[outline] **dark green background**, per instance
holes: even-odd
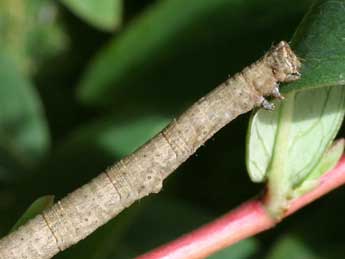
[[[32,202],[43,195],[52,194],[59,199],[97,175],[106,168],[144,142],[186,107],[224,80],[261,56],[272,44],[282,40],[289,40],[312,2],[308,0],[297,1],[259,0],[244,1],[232,0],[166,0],[146,1],[124,0],[123,24],[112,32],[104,32],[85,22],[63,5],[54,1],[27,0],[34,7],[25,9],[19,16],[37,17],[43,5],[52,5],[58,16],[52,23],[31,23],[29,29],[23,29],[7,17],[6,8],[0,5],[0,102],[0,234],[6,234]],[[246,133],[249,113],[233,121],[202,147],[167,180],[161,193],[142,200],[75,247],[60,254],[55,258],[93,259],[130,258],[167,241],[219,216],[260,192],[263,186],[252,184],[246,173],[244,157]],[[289,218],[275,228],[214,256],[213,258],[268,258],[273,259],[296,258],[344,258],[344,207],[345,190],[339,189]],[[121,45],[121,52],[112,51]],[[93,72],[94,65],[100,68]]]

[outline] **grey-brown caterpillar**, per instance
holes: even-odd
[[[72,193],[14,232],[0,240],[0,259],[47,259],[83,239],[114,217],[137,200],[151,193],[158,193],[161,189],[163,180],[169,175],[204,143],[219,130],[239,115],[249,111],[258,105],[268,109],[274,108],[263,96],[272,96],[281,98],[278,86],[280,82],[288,82],[296,80],[300,77],[299,71],[301,63],[286,42],[281,42],[269,50],[262,58],[216,88],[207,95],[199,100],[175,120],[174,120],[162,131],[132,154],[126,157],[105,172]]]

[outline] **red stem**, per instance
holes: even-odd
[[[261,199],[247,201],[239,207],[210,223],[169,243],[136,258],[137,259],[199,259],[204,258],[213,253],[246,238],[250,237],[274,226],[275,222],[266,211]],[[287,217],[306,205],[345,183],[345,156],[343,156],[336,167],[321,177],[319,184],[316,188],[303,196],[291,202],[290,206],[284,217]]]

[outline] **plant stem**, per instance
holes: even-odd
[[[250,200],[239,207],[214,221],[164,246],[136,258],[137,259],[189,259],[204,258],[213,253],[239,241],[243,239],[270,228],[275,223],[267,213],[261,201],[259,200]]]
[[[265,198],[257,198],[259,199],[249,200],[237,208],[212,222],[167,244],[162,246],[136,258],[137,259],[199,259],[204,258],[219,250],[232,245],[239,241],[252,236],[275,226],[276,222],[266,210],[264,202]],[[294,200],[290,203],[288,208],[283,217],[287,217],[303,207],[341,185],[345,184],[345,155],[340,160],[335,168],[325,174],[320,178],[319,183],[313,190]]]
[[[289,148],[277,148],[278,146],[282,146],[287,147],[290,140],[289,135],[291,131],[295,102],[294,98],[295,96],[295,92],[291,92],[281,106],[278,124],[277,135],[275,141],[275,147],[272,153],[272,162],[269,169],[267,173],[268,185],[267,189],[269,193],[266,195],[267,201],[264,203],[267,204],[267,209],[274,218],[279,219],[283,216],[285,210],[288,205],[288,202],[286,198],[288,193],[291,188],[289,180],[290,175],[286,171],[288,170],[286,164],[288,163],[287,159],[289,152]]]

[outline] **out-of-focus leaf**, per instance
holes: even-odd
[[[23,1],[13,0],[15,1],[8,0],[0,1],[0,35],[1,39],[0,44],[1,50],[7,52],[11,53],[13,59],[20,64],[25,63],[24,57],[25,48],[24,50],[23,46],[25,39],[25,26],[23,26],[25,14],[25,9]]]
[[[24,170],[29,169],[44,156],[49,146],[49,135],[47,125],[43,113],[39,98],[36,94],[35,90],[28,79],[23,76],[18,70],[13,61],[4,55],[0,55],[0,80],[1,84],[0,91],[0,151],[1,155],[0,159],[6,163],[10,161],[16,161],[16,167],[22,168],[23,172],[18,171],[14,172],[5,166],[0,168],[0,179],[14,179],[24,173]]]
[[[334,244],[325,245],[320,242],[318,250],[315,248],[315,244],[313,245],[292,233],[293,234],[283,236],[277,243],[269,254],[267,259],[291,259],[289,258],[298,259],[340,259],[344,257],[344,251],[341,244],[334,245]],[[325,242],[326,244],[328,239],[325,238]]]
[[[122,16],[122,0],[60,0],[77,15],[84,19],[91,24],[100,29],[112,31],[121,24]]]
[[[196,85],[211,88],[230,73],[229,66],[239,69],[237,61],[245,62],[244,57],[248,58],[256,47],[258,52],[264,51],[263,46],[253,45],[248,37],[253,37],[253,40],[257,40],[257,31],[267,30],[267,24],[275,24],[275,27],[284,26],[288,24],[286,19],[283,25],[277,25],[278,20],[282,21],[287,12],[296,13],[307,1],[282,2],[274,0],[263,1],[193,0],[186,1],[180,0],[159,1],[148,8],[141,16],[136,18],[119,37],[117,37],[101,51],[87,69],[81,82],[79,90],[79,95],[82,100],[88,103],[104,105],[113,103],[114,96],[121,89],[130,87],[138,92],[148,79],[152,85],[151,73],[157,81],[155,91],[161,93],[163,88],[170,92],[169,87],[176,89],[180,84],[182,90],[179,94],[186,94],[190,85]],[[214,75],[217,68],[221,68],[221,73],[217,72],[217,77],[212,80],[206,81],[202,74]],[[242,37],[246,37],[245,43],[235,44]],[[242,49],[249,48],[248,52],[237,51],[236,46]],[[271,40],[266,38],[270,45]],[[250,61],[254,61],[252,55]],[[147,91],[146,87],[143,91]]]
[[[33,203],[31,205],[24,213],[14,226],[12,227],[11,232],[16,230],[17,229],[22,225],[23,225],[31,219],[35,217],[35,216],[39,214],[44,210],[52,206],[54,202],[54,196],[44,196],[38,199]]]
[[[14,59],[19,68],[25,71],[33,71],[40,62],[49,57],[59,52],[66,44],[66,40],[61,28],[57,23],[57,8],[55,0],[33,0],[29,1],[15,0],[2,0],[0,3],[0,48]]]
[[[62,26],[59,21],[59,16],[57,4],[57,1],[53,0],[33,0],[31,1],[25,1],[27,5],[26,17],[27,21],[25,25],[27,31],[26,32],[25,44],[24,48],[27,53],[30,70],[36,72],[37,67],[50,58],[54,57],[67,48],[68,44],[68,39]]]
[[[130,118],[130,116],[123,120],[109,117],[100,121],[93,123],[89,126],[86,126],[75,132],[66,143],[64,150],[65,153],[69,148],[65,147],[80,147],[94,143],[106,153],[119,157],[129,154],[147,141],[166,126],[169,121],[166,117],[150,115],[151,116],[147,116]]]
[[[240,242],[222,250],[206,258],[211,259],[248,259],[252,258],[255,253],[258,249],[258,242],[256,242],[253,238],[251,239],[247,239]]]
[[[289,235],[278,241],[280,242],[274,247],[274,249],[267,258],[268,259],[292,259],[290,258],[299,259],[321,259],[312,249],[301,240],[297,237],[292,236],[294,235]]]
[[[302,57],[303,66],[301,79],[283,88],[283,91],[299,90],[307,88],[315,88],[338,85],[345,85],[345,43],[345,18],[344,14],[345,2],[341,0],[334,1],[330,0],[318,0],[307,14],[297,29],[292,41],[292,44],[297,53]]]

